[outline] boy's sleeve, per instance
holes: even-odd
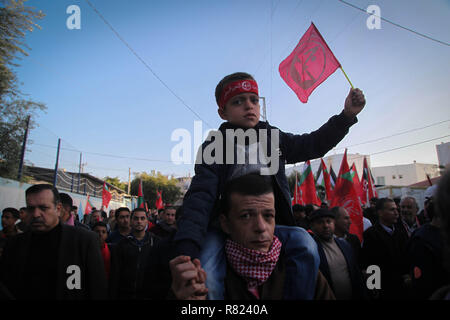
[[[288,164],[319,158],[323,156],[340,142],[345,136],[349,132],[349,128],[358,121],[357,118],[350,119],[342,112],[340,114],[332,117],[323,125],[319,129],[308,134],[296,135],[289,133],[280,132],[280,146]]]
[[[214,206],[217,198],[219,182],[219,167],[216,163],[212,165],[198,164],[195,167],[195,175],[185,196],[183,202],[183,209],[181,217],[177,220],[177,232],[174,239],[176,248],[176,255],[186,255],[192,258],[199,258],[202,243],[206,235],[207,229]]]

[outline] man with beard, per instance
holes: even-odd
[[[113,299],[138,299],[142,297],[142,293],[144,281],[144,274],[147,261],[153,247],[156,243],[157,239],[154,234],[146,231],[148,221],[146,213],[143,208],[136,208],[131,213],[131,232],[127,238],[120,240],[113,250],[111,257],[110,290],[110,297]]]

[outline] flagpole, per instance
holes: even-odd
[[[350,84],[352,88],[353,90],[354,88],[354,87],[347,75],[342,67],[342,65],[340,68],[342,71],[344,75]]]

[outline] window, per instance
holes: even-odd
[[[376,177],[377,185],[385,185],[385,178],[384,176],[382,177]]]
[[[396,179],[396,176],[394,175],[393,174],[392,179]]]

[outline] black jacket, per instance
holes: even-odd
[[[378,223],[366,230],[363,235],[364,242],[361,252],[362,265],[364,269],[371,265],[376,265],[380,268],[381,274],[381,288],[379,298],[388,300],[407,299],[407,291],[404,282],[403,276],[408,274],[408,265],[406,252],[406,248],[408,240],[408,236],[406,232],[403,228],[395,228],[395,232],[391,235]]]
[[[149,255],[151,255],[152,250],[158,239],[152,234],[147,231],[142,243],[138,243],[136,239],[131,234],[125,239],[120,240],[118,244],[112,246],[111,259],[111,264],[109,288],[110,298],[115,299],[137,299],[141,298],[142,287],[144,282],[144,278],[145,268]]]
[[[107,299],[107,284],[103,260],[101,255],[98,238],[97,234],[93,232],[71,226],[60,224],[61,231],[59,237],[59,244],[56,245],[57,250],[56,271],[54,282],[56,290],[56,299],[68,300],[101,299]],[[12,238],[8,242],[4,250],[0,264],[0,280],[8,289],[15,298],[20,299],[24,297],[29,296],[26,279],[27,269],[27,262],[30,252],[32,237],[31,230]],[[67,282],[71,282],[69,278],[75,275],[76,272],[72,271],[70,266],[78,266],[81,282],[81,288],[68,289]]]
[[[280,225],[295,225],[291,204],[291,196],[285,171],[285,165],[322,157],[342,140],[348,132],[351,125],[356,123],[358,119],[348,119],[343,113],[333,116],[323,125],[319,129],[308,134],[297,135],[283,132],[267,123],[261,121],[253,128],[257,131],[267,129],[267,145],[271,146],[271,129],[279,130],[279,157],[278,172],[273,176],[274,180],[277,216],[276,223]],[[178,229],[175,239],[178,254],[187,255],[194,258],[198,258],[208,226],[217,219],[217,213],[215,209],[219,198],[223,194],[226,182],[230,180],[233,170],[233,164],[207,164],[203,162],[195,165],[195,174],[183,201],[183,214],[177,221]],[[220,126],[219,130],[225,138],[227,129],[240,129],[227,122]],[[202,152],[212,141],[205,141],[198,152]],[[226,159],[224,141],[224,162]]]
[[[428,299],[436,290],[445,285],[450,281],[449,275],[444,266],[443,256],[444,250],[444,240],[440,229],[430,224],[426,224],[414,231],[409,241],[407,249],[409,261],[409,270],[412,281],[412,299]]]

